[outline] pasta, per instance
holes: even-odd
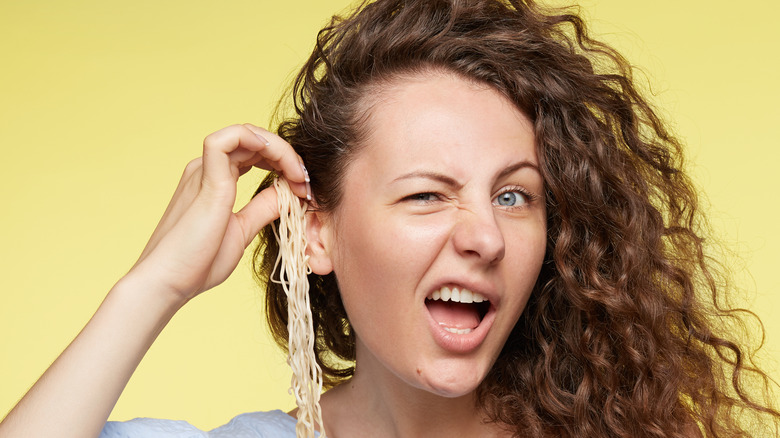
[[[279,229],[273,228],[279,247],[279,252],[275,263],[274,272],[279,268],[279,278],[271,281],[281,284],[287,296],[288,306],[288,349],[289,353],[288,362],[293,372],[290,391],[294,394],[298,408],[296,430],[297,438],[315,438],[315,425],[320,424],[321,433],[320,437],[325,438],[319,401],[323,386],[322,371],[315,358],[314,349],[314,336],[307,275],[311,272],[307,262],[308,258],[305,253],[307,243],[305,232],[305,214],[308,204],[299,200],[292,192],[287,181],[283,178],[277,177],[274,181],[280,214]]]

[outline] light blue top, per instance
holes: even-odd
[[[295,438],[296,419],[280,410],[273,411],[247,413],[239,415],[226,424],[210,431],[202,431],[184,421],[139,418],[124,422],[107,422],[99,438]]]

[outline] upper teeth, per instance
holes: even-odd
[[[455,287],[451,288],[447,287],[442,287],[441,289],[434,292],[429,298],[433,300],[437,300],[450,301],[464,303],[480,303],[484,301],[488,301],[488,299],[482,295],[464,288],[460,288]]]

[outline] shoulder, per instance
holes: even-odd
[[[234,418],[228,423],[210,431],[203,431],[184,421],[168,420],[145,418],[139,418],[124,422],[107,422],[99,438],[225,438],[229,437],[254,438],[277,437],[282,438],[295,437],[295,431],[296,419],[279,410],[264,412],[257,412],[242,414]]]
[[[295,438],[296,419],[279,410],[264,412],[257,412],[242,414],[234,418],[227,424],[211,431],[206,435],[210,438],[245,437],[290,437]]]

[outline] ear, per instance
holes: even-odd
[[[332,229],[331,228],[331,222],[324,212],[312,211],[308,211],[306,214],[306,231],[307,243],[306,254],[309,258],[308,262],[313,273],[320,275],[326,275],[333,271],[333,265],[330,257]]]

